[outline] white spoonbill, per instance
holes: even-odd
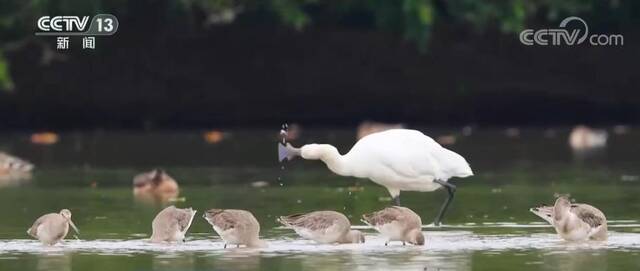
[[[448,197],[443,204],[434,224],[439,225],[454,195],[456,187],[447,182],[451,177],[466,177],[474,175],[471,168],[465,159],[460,155],[441,146],[431,138],[419,131],[407,129],[393,129],[368,135],[358,141],[347,154],[341,155],[334,146],[326,144],[308,144],[296,149],[289,144],[285,145],[279,143],[279,161],[286,159],[290,160],[297,156],[310,160],[322,160],[330,170],[339,175],[370,179],[374,182],[386,187],[397,205],[400,205],[400,191],[433,191],[443,186],[448,191]]]

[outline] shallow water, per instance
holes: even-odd
[[[424,226],[427,243],[424,247],[404,246],[397,242],[385,247],[384,240],[359,221],[360,215],[390,205],[386,190],[367,181],[335,176],[316,163],[299,161],[287,164],[284,171],[276,161],[275,143],[277,131],[232,131],[218,144],[206,144],[199,132],[163,133],[109,133],[103,132],[62,134],[60,143],[52,146],[29,145],[26,134],[0,134],[0,148],[36,162],[37,168],[31,181],[6,182],[0,192],[0,270],[301,270],[514,270],[635,270],[640,264],[640,190],[639,182],[640,162],[634,157],[640,150],[640,134],[612,135],[607,149],[596,154],[574,155],[566,145],[566,129],[557,129],[554,137],[544,130],[522,130],[519,138],[506,137],[502,130],[479,130],[468,136],[458,135],[457,143],[449,147],[467,157],[477,175],[471,178],[452,180],[460,188],[442,227]],[[130,187],[132,175],[155,166],[163,167],[182,184],[178,207],[192,207],[198,211],[185,243],[156,245],[146,242],[151,230],[150,222],[161,207],[147,205],[133,200]],[[580,202],[587,202],[602,209],[609,219],[610,240],[604,242],[569,243],[560,240],[549,226],[529,212],[528,208],[544,203],[552,203],[554,193],[569,193]],[[292,231],[278,226],[275,221],[276,216],[319,209],[333,209],[347,214],[356,228],[365,231],[367,242],[363,244],[337,245],[319,245],[299,238]],[[261,235],[268,241],[269,247],[264,249],[222,248],[223,244],[200,215],[205,209],[214,208],[246,208],[254,213],[262,225]],[[76,239],[70,234],[64,244],[46,248],[28,237],[25,231],[39,215],[69,207],[81,232]],[[415,210],[427,225],[432,221],[445,196],[443,190],[430,193],[402,193],[403,204]],[[298,143],[315,141],[334,142],[343,153],[353,141],[354,133],[347,131],[306,130]],[[458,134],[455,130],[438,129],[430,134]],[[253,187],[254,182],[266,182],[267,187]]]

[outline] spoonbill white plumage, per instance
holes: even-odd
[[[300,156],[307,160],[322,160],[332,172],[342,176],[351,176],[361,178],[368,178],[374,182],[386,187],[396,204],[400,206],[399,191],[417,191],[428,192],[443,187],[447,190],[448,196],[442,206],[434,224],[439,225],[454,195],[456,187],[447,181],[453,177],[466,177],[474,175],[471,168],[465,159],[460,155],[441,146],[431,138],[419,131],[407,129],[391,129],[366,136],[359,140],[346,155],[341,155],[336,148],[328,144],[307,144],[297,149],[289,144],[279,144],[279,157],[280,161]]]

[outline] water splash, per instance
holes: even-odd
[[[608,242],[567,242],[558,238],[556,234],[546,233],[494,235],[481,235],[466,231],[455,231],[429,231],[425,232],[427,239],[426,246],[404,246],[397,242],[392,242],[389,246],[385,246],[386,239],[374,233],[366,234],[366,243],[360,244],[326,245],[289,235],[275,239],[266,239],[269,247],[260,249],[238,248],[223,248],[224,242],[217,238],[211,239],[204,237],[208,234],[199,234],[195,237],[189,237],[185,243],[165,244],[154,244],[142,239],[134,240],[104,239],[98,240],[69,240],[62,244],[54,246],[45,246],[37,241],[20,239],[0,241],[0,255],[15,253],[32,253],[36,254],[47,253],[73,252],[121,254],[129,254],[159,252],[195,252],[218,253],[257,251],[264,253],[291,254],[310,253],[337,253],[347,251],[351,253],[405,253],[409,251],[451,252],[474,251],[495,251],[541,249],[561,251],[591,249],[630,250],[640,250],[640,234],[630,233],[611,232]]]

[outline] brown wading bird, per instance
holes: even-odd
[[[49,245],[53,245],[59,242],[65,238],[69,229],[69,224],[73,228],[75,232],[79,234],[79,231],[71,219],[71,212],[67,209],[63,209],[58,213],[54,213],[46,214],[37,219],[31,227],[26,231],[29,235],[37,239],[44,244]]]
[[[266,247],[266,242],[259,239],[260,225],[256,218],[249,212],[244,210],[224,209],[210,209],[203,216],[212,226],[215,231],[225,242],[224,249],[229,245],[235,245],[239,248],[242,244],[248,247]]]
[[[185,235],[191,224],[195,215],[196,211],[191,208],[181,209],[177,208],[174,206],[169,206],[158,213],[152,223],[152,234],[150,241],[154,243],[184,241]]]
[[[309,213],[284,216],[280,217],[277,221],[287,227],[291,228],[301,237],[325,244],[346,243],[365,243],[365,238],[363,233],[357,230],[350,230],[351,224],[347,217],[341,213],[333,211],[317,211]]]
[[[162,169],[155,169],[149,172],[142,173],[134,177],[133,184],[134,188],[133,189],[134,196],[138,199],[146,202],[155,203],[165,203],[175,198],[179,195],[179,188],[177,182]]]
[[[572,204],[567,196],[560,196],[556,201],[554,206],[543,206],[529,209],[531,212],[548,222],[553,226],[560,237],[568,241],[582,241],[586,240],[603,241],[607,240],[607,220],[605,216],[599,209],[587,204]]]
[[[415,245],[425,245],[425,238],[421,230],[421,218],[414,212],[408,208],[397,206],[392,206],[373,213],[363,215],[362,221],[366,224],[372,227],[383,235],[387,240],[385,246],[392,241],[401,241],[405,246],[405,242]]]

